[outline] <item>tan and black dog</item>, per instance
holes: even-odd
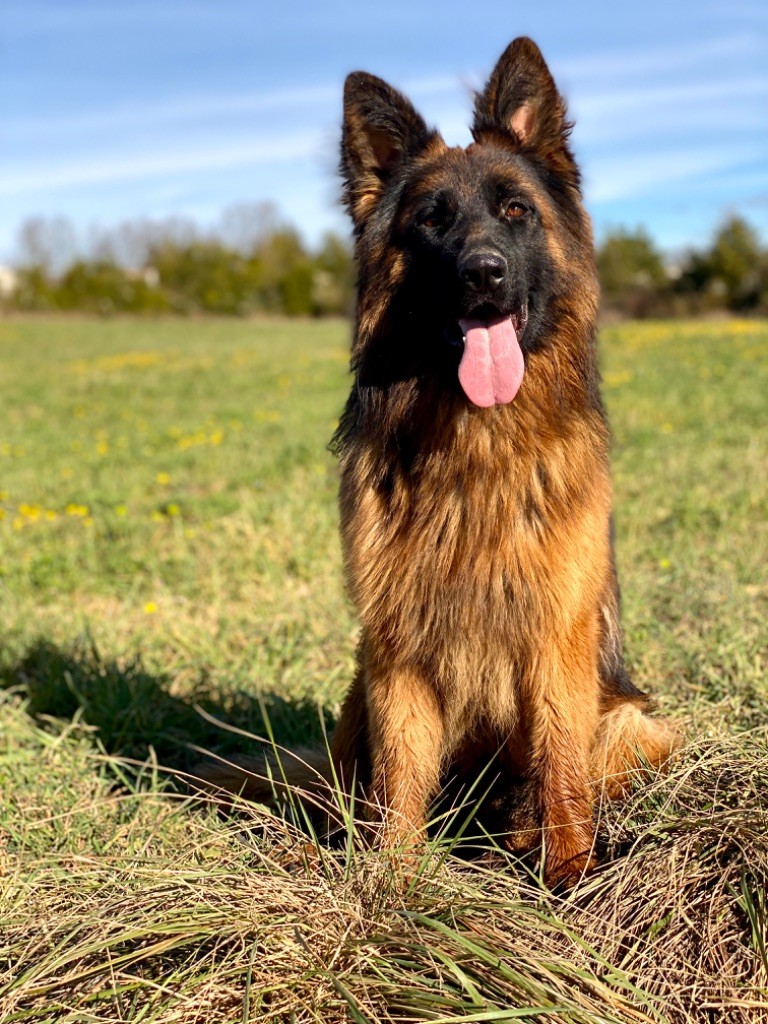
[[[358,668],[331,743],[338,778],[363,780],[372,804],[383,811],[385,842],[396,845],[421,834],[431,801],[448,777],[469,778],[490,761],[518,798],[507,825],[511,849],[544,845],[548,883],[571,882],[594,864],[593,807],[597,794],[620,795],[633,768],[663,763],[676,743],[673,729],[649,715],[648,699],[632,685],[623,667],[617,583],[612,549],[609,435],[600,394],[595,345],[598,295],[590,220],[584,209],[563,101],[536,44],[522,37],[508,46],[475,104],[471,146],[450,149],[401,94],[369,73],[352,73],[346,81],[341,161],[345,201],[354,225],[360,291],[352,356],[354,383],[334,442],[341,464],[341,527],[347,579],[362,625]],[[263,799],[265,788],[255,776],[222,765],[207,774],[214,784]],[[311,784],[310,771],[286,767],[291,782]]]

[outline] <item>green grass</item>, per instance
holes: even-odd
[[[279,743],[321,742],[351,676],[357,626],[342,585],[335,502],[336,466],[326,448],[344,399],[349,328],[341,322],[145,321],[36,318],[0,322],[0,624],[0,1021],[512,1020],[583,1021],[746,1021],[768,1019],[767,913],[768,789],[768,485],[768,324],[757,322],[627,324],[602,332],[605,391],[613,428],[617,534],[628,656],[635,677],[686,730],[691,740],[672,773],[600,817],[608,865],[567,900],[550,896],[518,865],[467,864],[447,854],[440,867],[429,861],[409,893],[391,885],[387,867],[352,834],[347,851],[329,852],[277,817],[251,808],[226,821],[177,790],[161,767],[186,770],[199,758],[195,746],[230,754],[249,742],[212,724],[198,710],[262,736],[266,711]]]

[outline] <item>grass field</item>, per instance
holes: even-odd
[[[254,746],[203,714],[263,736],[265,710],[279,743],[322,741],[351,675],[357,625],[343,591],[335,510],[336,468],[326,448],[347,389],[347,324],[335,323],[36,319],[0,322],[0,623],[0,1022],[357,1021],[755,1022],[768,1020],[768,336],[768,324],[753,322],[627,324],[603,332],[604,383],[613,428],[618,545],[628,656],[635,678],[685,730],[689,741],[671,772],[600,815],[605,866],[567,898],[550,896],[520,864],[461,860],[443,840],[407,892],[391,884],[386,863],[351,832],[345,849],[331,852],[297,833],[295,826],[256,807],[226,819],[196,802],[161,769],[188,770],[203,748],[225,754]]]

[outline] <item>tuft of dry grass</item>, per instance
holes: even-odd
[[[403,882],[350,821],[343,847],[334,850],[266,809],[243,803],[222,819],[209,803],[169,792],[156,765],[133,777],[114,758],[86,753],[92,780],[66,806],[21,808],[14,845],[0,882],[0,1021],[147,1021],[160,1022],[303,1021],[360,1022],[540,1020],[578,1022],[739,1022],[768,1020],[768,808],[765,801],[768,747],[748,734],[695,741],[685,748],[668,774],[638,788],[624,805],[603,807],[599,826],[605,864],[567,896],[549,894],[529,868],[489,844],[485,860],[463,860],[448,838],[437,837],[419,867]],[[12,697],[19,748],[35,746],[40,772],[56,772],[66,785],[82,769],[84,736],[31,726],[19,697]]]

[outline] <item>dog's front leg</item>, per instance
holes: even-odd
[[[429,802],[439,783],[444,726],[442,713],[434,689],[421,671],[411,666],[368,664],[367,692],[372,770],[370,797],[374,815],[380,816],[383,824],[382,845],[388,848],[411,846],[423,840]]]
[[[541,646],[537,664],[529,681],[524,710],[529,724],[530,748],[530,779],[534,786],[544,845],[545,879],[548,885],[571,884],[594,866],[593,792],[590,777],[590,756],[599,716],[599,686],[597,670],[597,628],[590,618],[572,625],[566,634],[549,636]]]

